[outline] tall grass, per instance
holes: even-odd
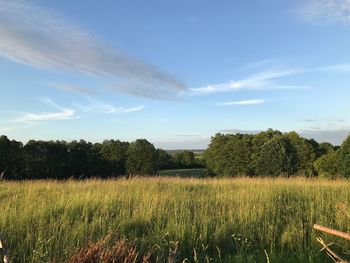
[[[182,260],[187,258],[191,262],[266,262],[265,249],[271,262],[329,262],[328,258],[318,252],[320,248],[315,239],[318,234],[311,229],[315,222],[350,233],[350,220],[348,208],[350,204],[350,181],[317,181],[305,179],[191,179],[169,178],[135,178],[103,181],[97,180],[57,182],[50,181],[0,182],[0,231],[8,246],[13,262],[47,262],[51,260],[62,263],[80,248],[102,239],[110,233],[114,233],[116,239],[126,238],[135,245],[140,254],[152,251],[154,261],[165,262],[170,253],[177,253],[176,257]],[[347,246],[344,240],[336,240],[340,245]]]

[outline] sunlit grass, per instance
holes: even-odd
[[[335,181],[315,180],[299,178],[291,179],[251,179],[247,178],[231,179],[196,179],[162,178],[140,178],[113,180],[97,180],[57,182],[51,181],[0,182],[0,231],[5,239],[14,262],[46,262],[53,259],[62,262],[80,247],[84,246],[90,241],[97,241],[112,232],[118,238],[125,237],[136,244],[139,251],[151,251],[165,262],[174,241],[179,241],[178,252],[181,259],[202,262],[211,259],[217,262],[266,262],[265,249],[272,262],[328,262],[328,258],[318,252],[320,248],[315,239],[318,234],[312,230],[312,224],[318,223],[344,231],[350,232],[350,221],[348,210],[350,203],[350,182],[343,180]],[[341,244],[348,245],[341,240],[337,240]]]

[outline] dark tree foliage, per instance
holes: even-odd
[[[263,145],[258,161],[257,160],[256,174],[264,176],[273,176],[284,175],[291,176],[297,172],[297,165],[298,159],[296,150],[293,146],[289,138],[281,135],[272,139]]]
[[[23,173],[23,168],[22,147],[23,147],[22,143],[14,141],[10,141],[6,136],[0,136],[0,177],[8,178],[11,174],[11,177],[17,179],[21,179],[21,177]]]
[[[245,175],[249,173],[249,165],[251,161],[251,135],[245,135],[239,134],[235,135],[231,134],[227,135],[220,134],[216,134],[212,139],[210,144],[208,148],[204,153],[204,158],[208,168],[216,174],[218,175],[227,176]]]
[[[336,151],[332,150],[331,150],[326,154],[317,159],[314,163],[315,168],[319,176],[322,177],[329,178],[333,179],[339,177],[339,167],[338,169],[339,163],[339,157]]]
[[[24,145],[20,142],[9,139],[5,136],[0,136],[0,178],[17,180],[24,179],[63,179],[74,178],[78,179],[96,177],[101,178],[116,177],[126,175],[149,175],[156,174],[158,170],[178,168],[194,168],[206,166],[209,174],[220,176],[282,176],[321,176],[330,178],[341,177],[350,177],[350,135],[339,148],[329,143],[318,143],[314,140],[308,140],[301,137],[295,132],[285,133],[271,129],[256,134],[216,134],[212,139],[208,148],[204,153],[200,165],[193,152],[189,151],[176,152],[173,156],[161,149],[157,149],[145,139],[139,139],[131,143],[114,140],[106,140],[101,143],[91,143],[83,140],[67,142],[63,141],[50,141],[30,140]]]
[[[173,158],[173,162],[176,168],[192,168],[196,167],[197,163],[196,162],[194,153],[190,151],[186,150],[183,150],[185,151],[178,152],[174,154]]]
[[[295,132],[291,132],[285,135],[290,144],[290,150],[288,151],[290,158],[294,158],[293,166],[291,170],[292,174],[296,174],[308,176],[312,176],[314,171],[313,170],[313,163],[316,157],[316,155],[311,144],[305,139],[301,137]],[[292,156],[293,153],[296,156]]]
[[[338,151],[339,151],[338,160],[339,168],[339,172],[342,177],[350,178],[350,134],[343,143]]]
[[[160,149],[157,149],[158,163],[158,169],[161,170],[171,169],[175,167],[173,161],[172,156],[164,150]]]
[[[155,174],[158,169],[169,169],[174,167],[171,156],[161,149],[155,150],[152,144],[145,140],[138,140],[131,144],[117,140],[106,140],[101,143],[92,144],[83,140],[70,142],[60,141],[42,141],[30,140],[23,146],[21,142],[11,141],[5,136],[0,136],[0,178],[17,180],[22,179],[65,179],[72,178],[79,179],[95,177],[102,178],[115,177],[125,175],[128,173],[135,174]]]
[[[119,175],[126,174],[126,154],[129,144],[126,142],[122,142],[118,140],[106,140],[101,144],[95,144],[94,146],[95,154],[100,157],[100,162],[104,163],[104,165],[96,165],[96,167],[103,167],[104,171],[104,174],[110,174],[111,176],[115,176]]]
[[[148,175],[155,174],[158,169],[158,165],[157,161],[158,161],[157,151],[153,145],[144,139],[139,139],[134,142],[130,143],[127,152],[126,170],[128,175]]]
[[[261,132],[257,134],[218,134],[213,137],[209,146],[204,155],[205,162],[208,168],[217,175],[222,176],[235,176],[239,175],[258,176],[277,176],[281,175],[290,176],[296,175],[307,176],[316,176],[317,172],[314,167],[314,162],[317,157],[321,157],[334,149],[333,145],[326,143],[319,144],[313,140],[307,140],[299,136],[296,132],[284,133],[270,129],[265,132]]]

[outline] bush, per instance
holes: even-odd
[[[339,172],[341,176],[348,178],[350,177],[350,134],[345,141],[344,141],[339,150]]]
[[[336,151],[332,150],[331,150],[326,154],[319,158],[314,162],[314,166],[317,172],[318,176],[328,178],[335,178],[339,176],[338,165],[338,156]]]

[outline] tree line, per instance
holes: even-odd
[[[151,143],[144,139],[139,139],[130,143],[117,140],[106,140],[101,143],[91,143],[83,140],[67,142],[65,141],[51,141],[31,140],[24,144],[14,140],[10,140],[5,136],[0,136],[0,177],[7,179],[19,180],[26,179],[66,179],[71,178],[80,179],[94,177],[103,178],[116,177],[126,175],[155,175],[157,171],[165,169],[184,168],[193,168],[201,166],[196,161],[193,153],[189,151],[184,151],[172,155],[161,149],[156,149]]]
[[[350,135],[340,147],[326,142],[319,143],[312,139],[304,139],[295,132],[283,133],[277,130],[269,130],[255,134],[217,134],[211,138],[211,142],[203,154],[203,158],[196,160],[193,152],[187,150],[170,154],[164,150],[155,148],[153,144],[144,139],[139,139],[130,143],[117,140],[106,140],[101,143],[91,143],[83,140],[70,142],[62,141],[41,141],[31,140],[24,144],[14,140],[10,140],[5,136],[0,136],[0,177],[17,180],[26,179],[63,179],[74,178],[78,179],[94,177],[103,178],[115,177],[127,175],[154,175],[160,170],[186,168],[206,168],[208,175],[215,176],[304,176],[311,177],[315,176],[331,178],[342,177],[350,178]]]
[[[345,140],[341,146],[334,146],[328,142],[319,143],[312,139],[304,139],[295,132],[283,133],[277,130],[269,130],[255,134],[216,134],[211,140],[209,147],[204,153],[204,157],[207,167],[213,174],[223,176],[238,176],[242,175],[255,176],[277,176],[281,175],[286,176],[317,176],[330,178],[343,177],[350,177],[350,136]]]

